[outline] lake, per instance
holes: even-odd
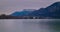
[[[60,19],[0,19],[0,32],[60,32],[60,27],[59,26],[49,25],[48,26],[47,22],[52,21],[52,22],[55,21],[60,21]],[[54,29],[54,27],[55,27],[55,28]]]

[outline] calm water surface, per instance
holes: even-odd
[[[49,24],[44,24],[45,23],[49,21],[53,21],[58,20],[59,22],[60,19],[1,19],[0,22],[0,32],[60,32],[60,29],[55,29],[58,27],[54,28],[52,28],[56,26],[47,25]],[[42,22],[43,24],[41,24]]]

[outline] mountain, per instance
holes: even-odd
[[[38,16],[43,17],[47,17],[51,18],[49,17],[54,18],[60,18],[60,2],[56,2],[51,5],[45,8],[42,8],[38,10],[34,11],[29,15],[33,16]]]
[[[32,13],[32,11],[36,10],[34,9],[25,9],[22,11],[18,12],[18,11],[11,14],[13,16],[26,16],[31,13]]]
[[[35,16],[45,18],[54,18],[54,19],[58,18],[56,19],[60,18],[60,2],[56,2],[51,5],[45,8],[41,8],[37,10],[31,9],[33,10],[29,9],[24,9],[23,11],[19,12],[15,12],[12,14],[10,15],[15,16]]]
[[[54,3],[46,8],[45,7],[45,11],[49,11],[44,14],[48,15],[48,17],[59,18],[60,18],[60,2],[55,2],[57,3]]]
[[[46,8],[41,8],[38,10],[36,10],[29,14],[29,16],[42,16],[39,14],[43,14],[43,10]]]

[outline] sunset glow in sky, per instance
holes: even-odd
[[[55,2],[60,1],[58,0],[0,0],[0,14],[7,14],[7,15],[12,13],[16,11],[20,11],[24,9],[37,9],[49,6],[50,5]]]

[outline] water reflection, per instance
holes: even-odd
[[[51,28],[53,32],[60,32],[60,19],[59,21],[55,20],[56,21],[51,22],[53,23],[49,22],[51,24],[50,27]]]
[[[0,32],[60,32],[60,20],[58,19],[14,19],[16,20],[12,19],[7,19],[9,20],[3,19],[5,20],[0,20]]]

